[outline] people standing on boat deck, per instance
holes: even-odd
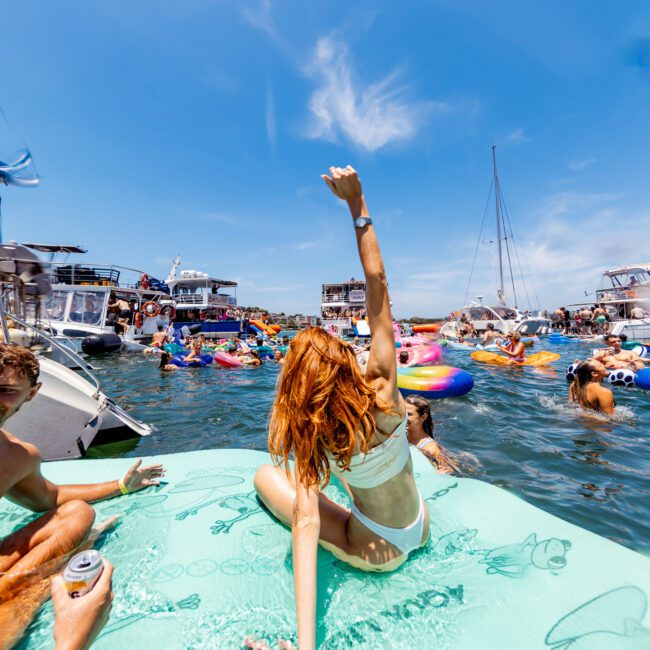
[[[488,323],[486,326],[486,330],[483,335],[481,342],[482,345],[485,346],[493,344],[499,339],[501,339],[503,335],[499,332],[496,332],[493,323]]]
[[[607,375],[609,370],[597,360],[593,359],[582,362],[578,365],[575,372],[575,378],[570,387],[568,397],[569,401],[577,403],[582,407],[610,415],[615,414],[615,404],[612,391],[600,384]]]
[[[116,334],[122,334],[127,332],[129,319],[131,313],[129,308],[129,304],[126,300],[117,297],[115,293],[111,292],[109,296],[108,312],[114,315],[112,321],[114,324]]]
[[[521,334],[516,331],[509,334],[508,335],[509,342],[506,348],[498,343],[495,343],[499,349],[510,357],[509,361],[511,365],[520,365],[524,363],[525,359],[525,347],[521,340]]]
[[[158,325],[157,332],[153,334],[152,339],[152,345],[159,348],[163,348],[166,344],[171,342],[171,341],[163,325]]]
[[[645,361],[637,354],[629,350],[623,350],[621,337],[611,334],[605,336],[604,340],[608,348],[601,350],[597,350],[592,357],[603,364],[609,369],[618,369],[629,368],[635,371],[639,370],[645,367]]]
[[[441,473],[451,474],[458,469],[450,460],[444,450],[433,438],[434,426],[429,403],[425,398],[419,395],[410,395],[405,398],[405,403],[407,414],[407,436],[410,444],[416,446]]]
[[[158,484],[165,471],[160,464],[142,468],[138,460],[121,479],[103,483],[80,485],[56,485],[42,476],[39,450],[33,445],[20,440],[0,428],[0,498],[5,496],[18,505],[44,515],[0,540],[0,648],[11,647],[19,638],[49,594],[51,576],[60,570],[72,553],[92,540],[91,532],[95,514],[89,503],[119,496]],[[18,411],[23,404],[36,396],[41,385],[38,381],[39,362],[29,350],[16,346],[0,344],[0,426]],[[95,538],[100,531],[101,527],[95,530]]]
[[[270,423],[269,449],[277,464],[261,466],[253,481],[259,497],[279,520],[292,529],[294,579],[299,649],[314,650],[316,641],[317,551],[319,543],[341,560],[359,569],[373,572],[394,570],[406,561],[410,552],[422,546],[429,538],[429,513],[415,482],[406,431],[406,410],[397,385],[395,344],[386,277],[381,254],[356,171],[350,167],[334,168],[323,178],[335,196],[348,203],[366,282],[366,299],[372,346],[364,379],[351,346],[316,326],[301,330],[291,342],[280,377]],[[351,511],[332,501],[321,492],[333,473],[344,482],[352,498]],[[293,474],[289,474],[289,454],[294,457]],[[251,648],[256,641],[246,639]]]
[[[582,322],[581,327],[579,330],[579,333],[586,334],[592,334],[592,329],[593,313],[588,307],[584,307],[579,313]],[[577,319],[577,313],[576,316]]]
[[[593,318],[595,330],[595,333],[600,334],[606,333],[607,325],[607,312],[603,305],[595,305],[593,312]]]

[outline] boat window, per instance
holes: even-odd
[[[63,320],[65,314],[67,301],[70,291],[53,290],[47,298],[45,305],[50,319],[55,320]]]
[[[69,321],[92,325],[101,325],[104,309],[105,291],[75,291],[73,295],[72,303],[70,308]]]

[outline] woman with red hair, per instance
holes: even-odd
[[[424,544],[429,537],[429,513],[415,483],[406,430],[405,406],[397,387],[397,372],[391,312],[383,261],[356,171],[349,166],[345,168],[331,168],[323,178],[335,196],[347,202],[351,214],[361,263],[365,274],[367,314],[372,337],[372,344],[364,378],[350,345],[315,326],[302,331],[293,339],[286,355],[270,423],[269,448],[276,465],[263,465],[255,475],[255,486],[260,498],[280,521],[291,527],[299,649],[315,649],[316,586],[317,547],[319,543],[342,561],[365,571],[392,571],[405,562],[410,552]],[[321,491],[334,473],[349,491],[353,503],[350,511],[330,500]],[[289,456],[293,456],[293,472],[289,467]]]

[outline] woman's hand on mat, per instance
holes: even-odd
[[[84,596],[73,599],[69,595],[61,575],[55,576],[52,581],[51,591],[55,617],[54,630],[55,650],[85,650],[89,648],[108,620],[113,601],[112,582],[113,565],[104,558],[104,567],[101,575],[92,590]]]
[[[129,492],[136,492],[150,486],[156,486],[160,484],[159,478],[163,477],[165,473],[163,466],[159,464],[140,468],[143,459],[139,459],[128,471],[124,477],[123,482]]]
[[[247,636],[244,640],[244,646],[253,650],[271,650],[271,648],[265,640],[258,641]],[[278,639],[278,650],[297,650],[295,646],[289,641],[286,641],[282,639]]]
[[[361,184],[356,171],[349,165],[344,168],[334,167],[329,168],[330,176],[324,174],[321,176],[335,196],[350,203],[360,201],[363,195]]]

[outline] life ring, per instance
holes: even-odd
[[[141,313],[140,312],[136,312],[134,317],[134,321],[136,328],[141,329],[143,325],[143,317]]]
[[[176,315],[176,310],[174,306],[172,305],[164,305],[160,310],[160,315],[163,316],[169,316],[170,320],[174,320],[174,319]]]
[[[150,285],[150,280],[149,276],[145,273],[143,273],[141,277],[141,279],[140,284],[143,289],[148,289]]]
[[[158,316],[160,312],[160,306],[157,302],[149,301],[144,303],[142,307],[142,315],[146,317],[153,318]]]

